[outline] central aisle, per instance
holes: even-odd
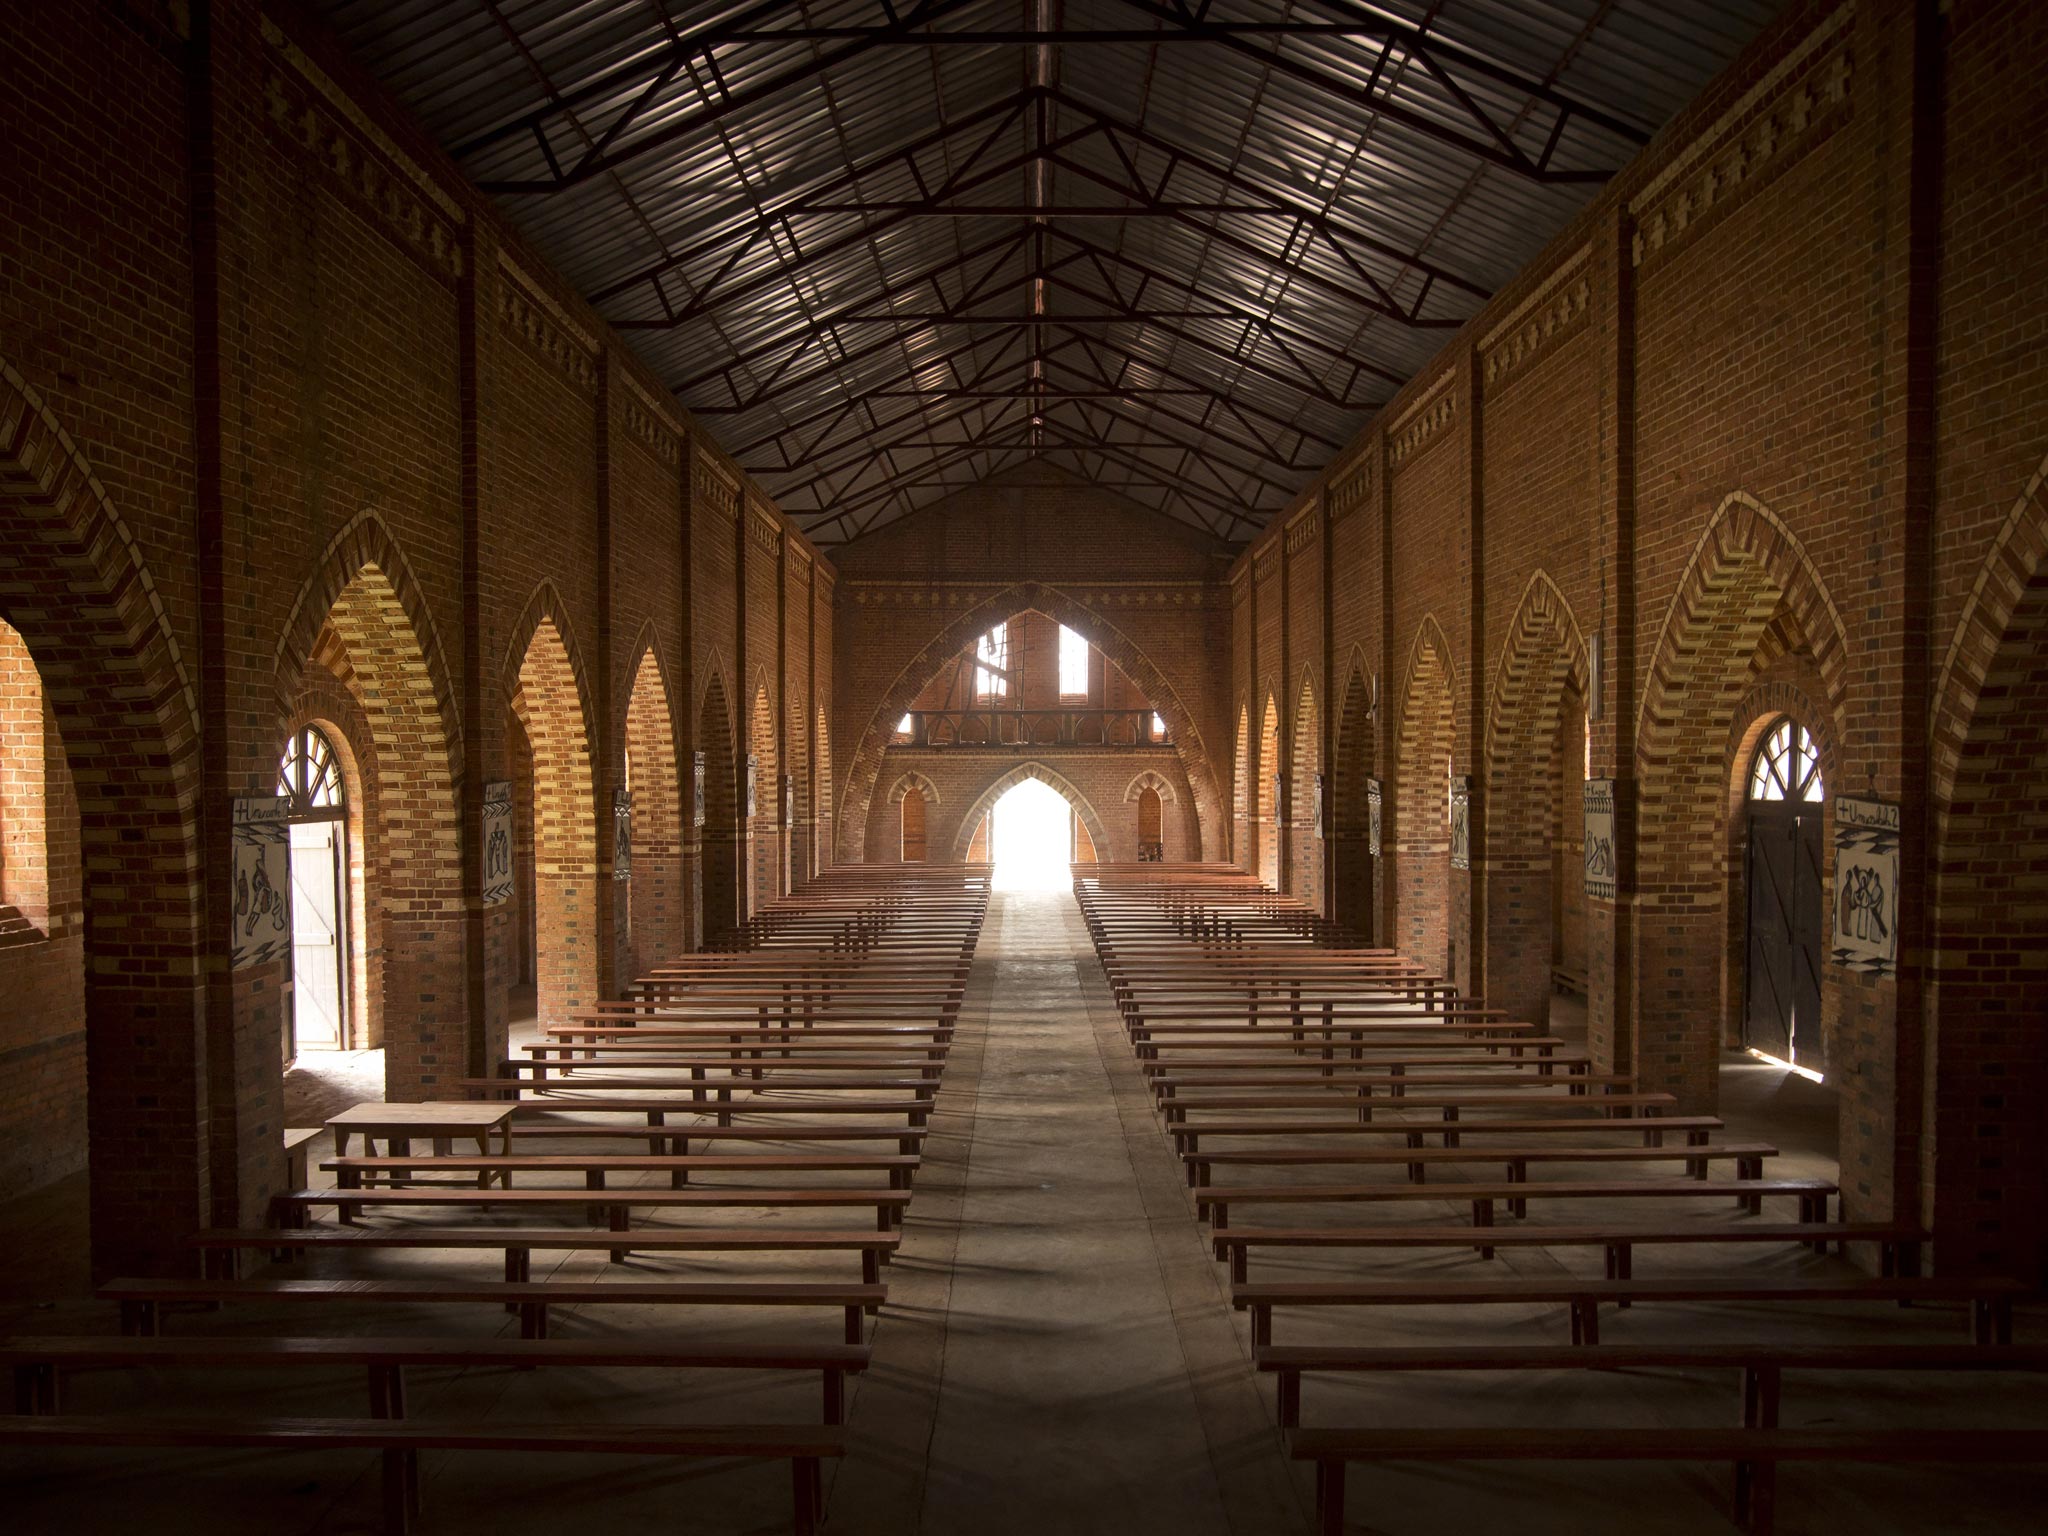
[[[1166,1144],[1154,1125],[1076,905],[1068,893],[997,893],[985,927],[901,1258],[889,1274],[893,1301],[876,1336],[874,1366],[852,1405],[856,1450],[835,1481],[828,1514],[831,1531],[1009,1533],[1170,1531],[1182,1536],[1302,1529],[1307,1521]]]

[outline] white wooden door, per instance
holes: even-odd
[[[291,857],[293,964],[293,1051],[340,1049],[344,1043],[342,918],[339,822],[295,823],[291,828]]]

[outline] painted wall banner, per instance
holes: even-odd
[[[1617,892],[1615,834],[1615,781],[1611,779],[1587,779],[1583,786],[1584,848],[1584,890],[1589,898],[1614,902]]]
[[[1383,806],[1384,787],[1382,780],[1369,776],[1366,781],[1367,816],[1368,822],[1368,851],[1371,856],[1380,857],[1382,852]]]
[[[288,799],[281,797],[252,797],[233,800],[233,896],[231,966],[236,970],[273,961],[289,954],[291,939]]]
[[[482,901],[486,906],[502,903],[511,897],[514,878],[514,839],[512,789],[510,781],[494,781],[485,783],[482,823],[483,874],[482,879]]]
[[[707,767],[706,753],[697,750],[693,755],[692,825],[699,828],[706,824],[706,789]]]
[[[1469,870],[1469,820],[1471,781],[1470,776],[1452,776],[1450,792],[1450,862],[1452,869]]]
[[[1272,822],[1275,827],[1289,823],[1291,807],[1287,805],[1287,792],[1286,775],[1276,772],[1272,777]]]
[[[758,815],[759,754],[750,752],[746,755],[745,766],[744,803],[744,816],[750,820]]]
[[[1327,838],[1326,825],[1327,786],[1325,775],[1319,771],[1314,777],[1313,829],[1315,838],[1322,840]]]
[[[1900,895],[1900,812],[1897,804],[1839,795],[1834,800],[1835,881],[1832,920],[1832,960],[1850,970],[1881,977],[1895,976]]]
[[[796,807],[795,778],[793,774],[783,774],[781,778],[780,824],[784,827],[794,827],[796,823]]]
[[[614,880],[629,880],[631,875],[632,829],[632,796],[630,790],[615,787],[613,810],[614,847],[613,852],[612,873]]]

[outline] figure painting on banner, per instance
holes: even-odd
[[[485,905],[499,904],[509,899],[513,890],[514,868],[512,785],[508,780],[485,783],[482,828],[483,869],[482,898]]]
[[[1835,853],[1832,959],[1850,970],[1881,976],[1895,975],[1899,911],[1899,808],[1896,804],[1840,795],[1834,801]]]
[[[1613,901],[1616,895],[1615,808],[1615,782],[1611,779],[1588,779],[1583,786],[1584,832],[1584,879],[1586,896],[1598,900]]]
[[[231,964],[237,970],[283,957],[291,943],[289,900],[290,871],[288,801],[282,797],[236,798],[233,807],[233,890]]]

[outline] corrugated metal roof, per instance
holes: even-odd
[[[780,502],[822,544],[841,542],[1022,459],[1041,455],[1230,541],[1255,531],[1505,282],[1771,17],[1776,0],[1213,0],[923,0],[674,5],[664,0],[324,0],[342,37]]]

